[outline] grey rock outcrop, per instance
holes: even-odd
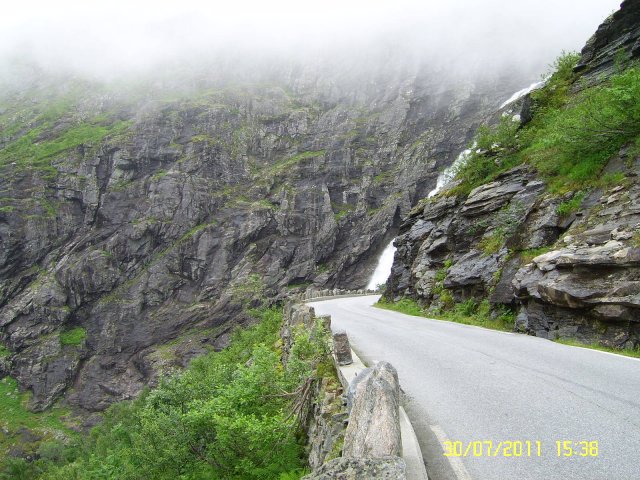
[[[598,28],[596,32],[588,41],[581,53],[581,58],[575,70],[581,73],[583,78],[590,82],[599,81],[615,73],[618,68],[640,58],[640,0],[624,0],[619,9],[614,13]]]
[[[400,456],[402,449],[399,415],[400,397],[400,391],[397,373],[394,367],[387,362],[379,362],[376,366],[362,372],[355,386],[349,414],[349,422],[345,436],[343,451],[343,457],[373,457]]]
[[[626,145],[610,159],[603,173],[623,179],[620,184],[605,190],[592,190],[588,194],[573,192],[560,196],[549,194],[535,171],[523,165],[512,169],[467,194],[454,194],[455,186],[433,198],[426,199],[406,217],[396,240],[397,252],[384,296],[390,300],[408,297],[435,311],[452,308],[459,302],[489,302],[493,315],[499,315],[507,309],[514,315],[516,330],[552,339],[567,338],[614,347],[637,348],[640,344],[638,300],[640,296],[638,261],[640,242],[640,200],[638,174],[640,159],[635,149]],[[640,0],[626,0],[618,11],[605,21],[585,47],[578,67],[579,79],[574,82],[574,93],[586,84],[603,81],[627,61],[640,56]],[[521,124],[530,119],[531,98],[526,97],[499,110],[491,120],[494,124],[504,115],[519,115]],[[496,152],[485,152],[492,159]],[[576,211],[567,211],[568,204]]]
[[[544,185],[539,182],[532,171],[519,167],[500,176],[496,181],[474,190],[467,197],[441,196],[428,200],[421,209],[415,209],[402,226],[395,243],[398,249],[385,295],[389,298],[411,297],[430,304],[437,304],[442,301],[442,293],[447,292],[456,302],[490,296],[497,292],[498,283],[506,281],[503,274],[512,275],[516,272],[508,267],[510,261],[509,248],[528,249],[538,248],[545,245],[544,241],[556,239],[561,231],[555,209],[559,201],[550,201],[542,196]],[[524,221],[529,218],[544,218],[549,224],[548,235],[535,234],[536,226]]]
[[[597,341],[607,346],[634,348],[640,344],[640,245],[638,239],[640,224],[640,186],[634,182],[629,188],[618,187],[603,193],[594,206],[584,211],[552,251],[535,257],[530,264],[523,266],[514,277],[513,286],[517,298],[522,307],[517,319],[517,328],[547,338],[576,338],[587,343]],[[636,159],[636,168],[640,161]]]
[[[385,295],[390,299],[409,297],[435,309],[471,299],[479,302],[487,298],[494,307],[505,306],[517,312],[516,330],[548,338],[572,338],[589,343],[596,342],[613,347],[634,347],[640,345],[639,309],[640,287],[639,252],[640,204],[640,187],[635,173],[640,165],[639,157],[628,156],[626,148],[610,162],[608,170],[626,173],[626,185],[591,194],[577,212],[565,216],[558,214],[558,205],[571,197],[553,197],[545,192],[544,184],[537,180],[535,173],[519,167],[506,173],[495,181],[473,191],[466,197],[439,197],[431,200],[406,220],[396,241],[398,249]]]
[[[480,83],[453,80],[443,89],[440,78],[427,72],[369,72],[362,81],[333,79],[328,73],[304,69],[277,74],[260,84],[240,82],[231,87],[213,74],[191,89],[183,78],[177,90],[156,85],[141,92],[119,92],[96,85],[78,84],[70,100],[66,83],[39,77],[31,90],[48,94],[18,92],[0,98],[4,113],[18,122],[0,138],[0,147],[8,149],[37,128],[37,145],[56,144],[61,134],[95,117],[98,130],[110,132],[62,151],[27,169],[23,165],[33,159],[1,157],[0,168],[0,341],[12,352],[3,362],[3,370],[17,378],[22,389],[32,389],[31,408],[41,410],[62,399],[78,411],[101,411],[113,402],[134,397],[147,385],[154,385],[162,372],[185,366],[195,355],[224,347],[234,327],[253,321],[241,309],[262,297],[281,299],[308,289],[357,289],[365,286],[380,250],[387,244],[411,206],[434,186],[439,169],[449,165],[494,105],[514,89],[518,78]],[[70,110],[56,113],[48,124],[39,124],[39,112],[48,110],[50,98],[70,103]],[[62,332],[79,327],[87,333],[82,345],[54,345]]]

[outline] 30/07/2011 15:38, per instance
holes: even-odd
[[[456,441],[444,441],[444,456],[451,457],[502,457],[506,458],[515,457],[542,457],[544,449],[541,441],[537,440],[514,441],[508,440],[499,442],[495,442],[490,440],[477,440],[468,442]],[[556,453],[558,457],[597,457],[599,453],[599,448],[598,441],[593,440],[588,441],[556,440]]]

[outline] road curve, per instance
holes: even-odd
[[[636,480],[640,479],[640,360],[590,350],[566,346],[535,337],[501,332],[402,314],[372,307],[378,296],[365,296],[310,303],[320,315],[331,314],[333,331],[346,330],[354,348],[366,363],[388,360],[398,369],[401,385],[407,396],[406,409],[418,436],[431,480],[459,479],[464,480]],[[573,444],[573,456],[558,456],[556,441],[598,441],[598,457],[581,457],[583,444]],[[485,441],[482,453],[476,443],[476,458],[471,447],[466,457],[445,457],[443,443],[448,440],[461,442],[465,451],[469,442]],[[522,457],[503,457],[505,441],[531,441],[531,457],[525,442]],[[502,441],[498,456],[487,457],[488,440],[492,442],[493,455]]]

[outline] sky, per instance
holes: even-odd
[[[221,54],[233,57],[266,56],[312,60],[316,56],[358,56],[367,51],[385,48],[398,55],[406,55],[424,62],[435,62],[461,66],[491,62],[527,62],[535,68],[548,64],[563,50],[579,50],[605,17],[617,9],[621,0],[404,0],[326,0],[313,2],[298,0],[229,0],[225,1],[177,0],[42,0],[4,1],[0,18],[0,60],[29,58],[46,68],[71,70],[94,75],[104,75],[149,70],[175,60],[203,61]]]

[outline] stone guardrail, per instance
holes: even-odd
[[[335,289],[322,289],[318,290],[314,289],[308,289],[304,292],[290,295],[289,299],[293,301],[306,302],[332,298],[340,298],[364,295],[371,295],[380,293],[374,290],[359,289],[357,290]]]
[[[375,479],[404,480],[428,480],[420,449],[412,427],[400,403],[400,386],[395,368],[389,362],[380,362],[368,369],[351,348],[346,333],[337,331],[334,335],[333,347],[336,369],[345,392],[348,414],[348,419],[341,456],[316,466],[312,474],[306,476],[304,480],[326,480],[339,478],[346,480]],[[306,305],[296,304],[285,307],[285,318],[292,317],[293,323],[310,323],[315,317],[314,309]],[[351,296],[375,293],[364,291],[316,291],[297,301],[322,298]],[[330,326],[330,317],[320,317],[325,325]]]

